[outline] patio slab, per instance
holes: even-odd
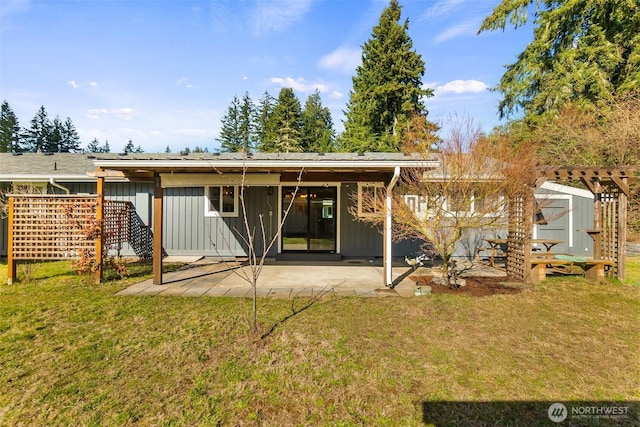
[[[394,267],[393,276],[397,283],[393,290],[383,286],[383,268],[365,263],[356,264],[351,261],[346,262],[309,264],[300,262],[273,263],[264,265],[257,284],[257,297],[262,298],[317,298],[333,296],[355,296],[367,298],[394,297],[414,297],[414,282],[408,278],[413,271],[408,267]],[[181,268],[175,272],[163,274],[164,285],[154,285],[151,279],[133,285],[117,293],[117,295],[140,295],[238,297],[252,297],[252,286],[234,270],[238,268],[249,270],[249,266],[241,267],[235,262],[222,262],[209,258],[202,258]],[[481,268],[480,274],[500,275],[500,271]]]

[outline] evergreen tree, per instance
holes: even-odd
[[[109,153],[110,151],[110,147],[107,139],[104,144],[105,145],[100,145],[100,144],[97,138],[95,138],[88,144],[87,148],[87,152],[94,153]]]
[[[227,113],[223,116],[220,135],[216,140],[220,143],[220,150],[223,152],[239,152],[242,148],[242,141],[240,133],[240,101],[235,95],[228,108]]]
[[[124,146],[123,151],[124,154],[130,154],[134,152],[135,150],[134,144],[133,143],[131,139],[130,139],[126,145]]]
[[[620,0],[539,1],[535,0],[534,39],[518,57],[516,62],[508,66],[496,89],[503,93],[503,98],[499,105],[500,114],[504,117],[520,110],[524,111],[526,118],[537,118],[549,112],[555,115],[562,106],[570,103],[583,108],[597,106],[600,101],[610,102],[616,97],[640,90],[640,9],[636,1]],[[528,21],[530,7],[534,0],[503,0],[484,21],[479,31],[503,30],[510,24],[517,28]]]
[[[97,138],[94,138],[93,140],[88,143],[86,151],[90,153],[97,153],[99,149],[99,142]]]
[[[307,98],[302,116],[302,143],[304,151],[311,152],[330,152],[334,151],[335,133],[333,129],[333,124],[329,108],[323,107],[319,92],[317,90]]]
[[[270,147],[267,143],[267,135],[269,132],[269,119],[272,114],[275,107],[276,101],[266,90],[260,100],[256,111],[254,127],[256,146],[259,151],[265,152],[274,151],[274,147]]]
[[[22,150],[21,143],[21,136],[19,122],[15,114],[6,100],[2,104],[0,111],[0,152],[19,152]]]
[[[346,112],[345,129],[340,141],[341,149],[345,151],[398,151],[402,132],[412,115],[428,113],[421,98],[432,95],[432,90],[422,88],[422,77],[425,71],[425,64],[421,56],[413,50],[413,43],[408,34],[408,19],[401,24],[401,7],[396,0],[391,0],[389,6],[384,9],[377,24],[373,29],[371,37],[363,46],[362,63],[357,69]]]
[[[70,117],[67,117],[61,128],[61,134],[60,151],[65,152],[78,152],[82,151],[80,147],[80,139],[78,135],[77,131]]]
[[[295,94],[292,88],[283,88],[280,92],[273,112],[270,116],[267,125],[266,142],[266,146],[271,147],[270,151],[279,152],[303,152],[301,128],[301,122],[302,116],[300,103]]]
[[[52,131],[48,140],[46,148],[44,151],[49,152],[61,152],[62,134],[62,123],[59,117],[60,116],[56,116],[53,123]]]
[[[135,149],[134,153],[143,153],[144,151],[140,145],[138,145]]]
[[[171,149],[169,145],[168,144],[165,150],[165,153],[171,153]]]
[[[49,118],[44,106],[41,106],[34,117],[31,121],[31,127],[27,130],[26,135],[27,151],[34,152],[49,152],[54,126]]]
[[[255,116],[256,114],[254,106],[248,92],[245,92],[241,101],[239,111],[239,129],[241,144],[241,150],[245,152],[250,152],[254,145],[255,127]]]

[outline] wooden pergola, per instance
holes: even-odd
[[[527,281],[532,270],[531,254],[532,250],[531,246],[534,209],[534,190],[548,179],[579,181],[594,194],[594,225],[592,229],[582,230],[593,238],[594,244],[593,258],[597,260],[611,260],[614,264],[611,272],[620,280],[625,280],[625,265],[627,229],[627,216],[629,192],[629,181],[634,178],[635,167],[553,167],[549,166],[538,168],[536,187],[523,192],[519,197],[513,198],[510,205],[507,250],[507,274],[512,277]]]

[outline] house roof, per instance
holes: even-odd
[[[95,181],[95,176],[98,171],[122,171],[121,175],[104,173],[107,179],[137,178],[147,178],[156,173],[179,172],[209,172],[213,170],[240,171],[245,167],[255,172],[280,172],[306,170],[318,172],[385,172],[392,171],[396,166],[433,168],[439,164],[436,160],[426,160],[417,154],[407,155],[400,153],[254,153],[248,156],[238,153],[192,153],[188,155],[173,153],[139,153],[126,155],[114,153],[93,153],[89,154],[71,153],[0,153],[0,182],[24,181],[31,182],[44,182],[52,179],[65,182]]]
[[[45,182],[51,179],[70,182],[85,181],[95,181],[95,178],[87,175],[88,172],[96,171],[96,168],[93,163],[94,158],[90,155],[73,153],[23,153],[15,155],[11,153],[0,153],[0,182],[24,181],[27,182]]]
[[[98,156],[94,164],[105,171],[112,170],[119,171],[129,177],[141,177],[159,173],[209,173],[213,171],[240,172],[245,169],[254,172],[272,173],[298,172],[303,168],[305,172],[322,173],[350,172],[359,173],[388,173],[393,171],[395,167],[417,167],[432,168],[438,165],[437,161],[425,159],[418,154],[406,155],[399,153],[257,153],[246,155],[239,153],[222,153],[218,154],[204,153],[191,154],[184,156],[177,154],[152,154],[142,153],[115,158]]]

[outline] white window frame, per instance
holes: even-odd
[[[238,217],[239,186],[233,185],[212,185],[204,187],[205,209],[205,217]],[[222,200],[223,192],[224,187],[229,187],[233,188],[234,192],[234,200],[233,204],[234,206],[233,211],[225,212],[213,209],[210,209],[211,203],[209,198],[209,194],[210,188],[218,188],[220,193],[220,202],[223,206]]]
[[[384,184],[379,182],[358,182],[358,192],[357,199],[358,217],[366,217],[381,216],[385,213],[382,211],[367,212],[363,211],[363,203],[362,196],[364,187],[365,188],[373,187],[376,195],[378,194],[377,190],[385,188]]]

